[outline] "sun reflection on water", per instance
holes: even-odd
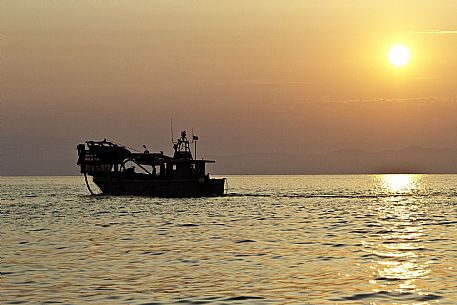
[[[382,184],[382,188],[388,191],[396,193],[405,193],[410,192],[419,188],[420,180],[420,175],[408,174],[389,174],[387,175],[382,175],[381,178]]]
[[[414,195],[421,188],[421,175],[400,174],[402,175],[379,175],[378,186],[382,193],[377,209],[377,222],[379,230],[371,234],[366,244],[375,258],[371,267],[373,271],[372,276],[369,282],[374,292],[384,291],[404,294],[412,293],[420,296],[424,294],[423,280],[430,274],[429,261],[425,255],[423,241],[426,234],[426,229],[423,225],[424,213],[427,213]]]

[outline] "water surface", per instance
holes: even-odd
[[[228,196],[216,198],[188,199],[167,199],[139,197],[89,196],[81,177],[1,177],[1,284],[0,303],[9,304],[304,304],[457,304],[457,175],[357,175],[353,176],[229,176]]]

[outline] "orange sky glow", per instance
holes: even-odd
[[[24,143],[50,143],[48,148],[36,148],[40,155],[36,162],[28,159],[29,168],[42,168],[34,163],[56,158],[74,161],[74,146],[84,140],[109,138],[136,148],[146,143],[151,151],[170,150],[170,117],[173,116],[174,130],[194,128],[201,140],[199,151],[214,157],[241,154],[325,154],[342,150],[361,150],[373,153],[416,147],[457,151],[457,1],[360,1],[161,1],[154,1],[4,1],[0,13],[2,54],[1,73],[1,135],[6,174],[15,174],[13,167],[22,162],[13,151],[34,149]],[[388,52],[394,44],[402,44],[409,49],[411,57],[406,65],[398,67],[389,63]],[[457,157],[450,157],[445,166],[457,169]],[[58,151],[52,147],[53,139],[62,143]],[[219,172],[229,170],[221,162]],[[401,166],[392,161],[392,167]]]

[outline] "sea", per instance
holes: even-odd
[[[315,175],[293,176],[227,176],[227,195],[222,197],[177,199],[125,196],[89,195],[82,177],[0,177],[1,215],[1,267],[0,304],[138,304],[147,305],[170,304],[457,304],[457,175],[403,175]]]

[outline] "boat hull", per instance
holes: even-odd
[[[103,194],[108,195],[133,195],[159,197],[197,197],[218,196],[222,196],[224,192],[225,179],[178,180],[150,180],[114,177],[93,177],[93,182],[99,187]]]

